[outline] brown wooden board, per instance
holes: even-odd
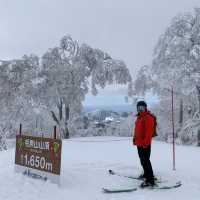
[[[18,165],[30,168],[39,170],[58,175],[60,175],[61,163],[61,157],[62,141],[58,139],[45,138],[21,135],[17,135],[16,138],[16,145],[15,160],[15,164]]]

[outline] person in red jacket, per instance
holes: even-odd
[[[152,166],[150,160],[151,149],[151,145],[152,137],[155,129],[155,119],[147,109],[147,104],[143,101],[139,101],[137,104],[137,118],[135,124],[135,126],[133,136],[133,144],[137,146],[138,153],[142,167],[143,167],[144,173],[142,178],[144,178],[144,182],[142,182],[141,187],[155,186],[154,176]]]

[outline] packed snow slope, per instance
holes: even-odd
[[[131,200],[135,199],[140,200],[200,200],[200,148],[189,146],[176,146],[176,171],[172,171],[172,145],[154,141],[152,145],[152,154],[151,159],[155,174],[166,180],[181,180],[183,185],[179,188],[168,190],[158,190],[142,189],[129,193],[106,194],[102,192],[101,188],[107,186],[122,184],[128,185],[132,184],[131,180],[124,178],[113,176],[107,173],[108,169],[112,169],[127,175],[137,175],[141,173],[141,169],[137,153],[136,148],[132,146],[131,138],[105,137],[95,137],[91,138],[77,138],[63,141],[62,158],[62,167],[61,182],[60,186],[53,184],[48,181],[44,181],[31,178],[21,174],[14,173],[14,148],[4,152],[0,152],[0,200],[54,200],[58,199],[79,200]]]

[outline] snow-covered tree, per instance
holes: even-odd
[[[150,66],[146,65],[143,66],[138,70],[136,78],[134,82],[134,90],[135,94],[136,94],[140,96],[144,96],[146,92],[152,89],[154,85],[154,81],[152,79],[152,75]]]
[[[53,119],[59,126],[61,133],[65,138],[69,138],[69,129],[70,125],[74,124],[78,115],[79,115],[82,107],[82,103],[86,95],[90,89],[95,96],[98,92],[98,87],[104,88],[108,84],[126,84],[131,82],[131,77],[128,69],[123,61],[113,59],[106,53],[98,49],[94,49],[85,44],[80,45],[69,36],[64,36],[61,40],[59,47],[52,48],[42,56],[42,69],[40,74],[41,82],[39,85],[40,96],[52,115]],[[57,106],[58,110],[56,115],[55,106]]]
[[[160,38],[155,50],[154,58],[153,63],[152,72],[156,78],[158,84],[162,91],[165,88],[169,88],[173,86],[175,91],[177,91],[182,96],[186,97],[191,94],[195,89],[197,93],[199,98],[199,84],[200,86],[199,78],[200,70],[199,66],[200,58],[200,54],[198,50],[200,47],[199,39],[200,31],[200,10],[196,8],[194,13],[185,13],[177,16],[172,20],[171,24]]]
[[[160,104],[165,108],[166,112],[161,113],[167,117],[170,113],[167,108],[171,108],[171,90],[173,86],[175,98],[175,105],[177,115],[175,120],[180,123],[176,125],[180,132],[180,129],[186,130],[184,126],[189,116],[199,120],[200,116],[200,70],[199,66],[200,62],[200,42],[200,9],[196,8],[193,13],[186,13],[180,14],[173,18],[170,25],[166,30],[160,37],[155,49],[154,56],[152,64],[149,68],[149,74],[144,77],[151,77],[147,80],[153,80],[154,85],[153,83],[152,87],[156,92],[160,99]],[[142,87],[138,91],[144,91],[143,87],[147,81],[141,82],[146,78],[137,76],[137,80]],[[145,72],[145,69],[141,69],[141,70]],[[190,130],[189,132],[186,134],[190,134]],[[151,89],[151,83],[150,86]]]
[[[103,88],[109,84],[126,84],[130,85],[131,81],[131,77],[128,69],[123,61],[113,59],[106,53],[98,49],[95,49],[85,44],[80,45],[69,36],[66,36],[61,39],[59,46],[48,50],[41,58],[35,55],[23,56],[20,60],[0,61],[0,103],[1,107],[0,114],[0,143],[1,149],[5,144],[5,138],[14,136],[17,132],[20,123],[24,124],[22,129],[31,134],[40,134],[45,135],[47,131],[51,134],[50,126],[58,125],[61,133],[63,137],[68,138],[70,132],[72,136],[82,125],[81,116],[82,103],[90,89],[95,96],[98,92],[98,88]]]
[[[30,110],[32,102],[32,90],[33,86],[32,81],[35,77],[36,68],[39,64],[39,57],[32,55],[30,56],[25,56],[21,59],[8,61],[2,61],[0,67],[0,103],[1,107],[0,114],[0,119],[1,139],[12,136],[16,134],[16,130],[20,122],[24,119],[26,115]]]

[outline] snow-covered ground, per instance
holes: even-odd
[[[65,199],[72,200],[133,200],[131,199],[144,200],[199,200],[200,196],[200,148],[188,146],[176,146],[177,154],[176,171],[172,171],[172,149],[171,145],[154,141],[152,145],[152,154],[151,159],[155,174],[167,180],[181,180],[183,184],[180,188],[168,190],[156,190],[140,189],[134,192],[128,193],[108,194],[102,193],[101,188],[105,186],[119,184],[130,184],[130,180],[123,178],[110,175],[107,173],[108,169],[113,169],[127,175],[135,175],[141,173],[140,165],[137,154],[136,148],[132,146],[131,138],[103,137],[97,137],[93,138],[78,138],[63,141],[62,160],[62,168],[61,183],[60,187],[47,181],[47,182],[30,178],[14,172],[14,148],[4,152],[0,152],[0,200],[47,200]]]

